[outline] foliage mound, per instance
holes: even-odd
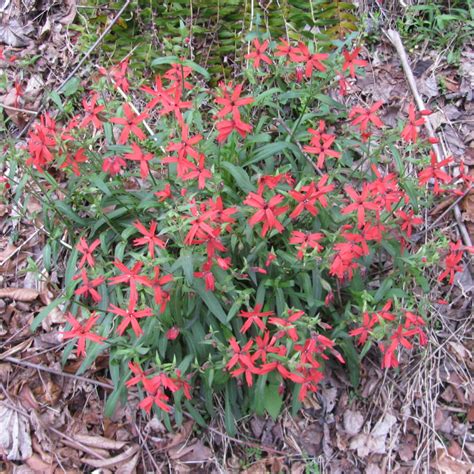
[[[106,405],[107,414],[138,390],[141,409],[157,412],[168,424],[170,411],[178,422],[189,412],[200,423],[222,405],[230,434],[236,418],[250,412],[278,415],[285,399],[290,400],[295,411],[313,394],[331,366],[345,364],[352,383],[357,386],[359,361],[372,349],[384,368],[397,367],[405,351],[426,344],[425,326],[426,308],[422,295],[437,283],[424,277],[424,269],[440,264],[439,281],[453,281],[455,272],[461,269],[462,246],[443,237],[421,243],[422,213],[438,194],[461,192],[470,179],[462,174],[454,179],[448,172],[452,157],[438,164],[430,142],[419,133],[428,112],[417,113],[410,104],[406,121],[391,129],[381,121],[382,102],[366,104],[347,95],[355,78],[367,65],[351,42],[334,41],[324,52],[313,42],[278,42],[254,38],[245,57],[249,65],[238,79],[209,89],[210,76],[204,68],[185,58],[163,57],[152,62],[159,71],[153,81],[131,76],[128,59],[109,70],[101,69],[84,83],[73,80],[55,100],[59,111],[42,116],[29,133],[26,146],[14,152],[18,164],[26,162],[33,184],[45,194],[42,219],[51,238],[44,250],[44,267],[57,269],[63,277],[63,294],[35,317],[34,329],[55,306],[65,310],[68,323],[61,331],[67,343],[63,359],[80,358],[80,374],[106,354],[115,388]],[[71,246],[67,266],[61,269],[61,244]],[[26,180],[16,183],[13,166],[9,178],[18,197]]]

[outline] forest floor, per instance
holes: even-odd
[[[428,348],[405,359],[398,371],[386,372],[369,358],[364,358],[359,389],[355,392],[344,370],[328,372],[318,395],[294,418],[287,410],[276,420],[256,416],[241,421],[237,438],[226,436],[223,419],[215,418],[207,430],[190,420],[170,433],[157,418],[150,419],[130,406],[120,406],[111,419],[103,416],[104,400],[110,389],[105,355],[82,377],[76,376],[77,362],[60,363],[63,343],[54,327],[65,320],[60,310],[52,310],[34,333],[29,329],[33,318],[54,299],[55,272],[38,282],[35,265],[41,260],[46,236],[40,217],[41,202],[30,196],[26,208],[18,208],[5,193],[0,204],[0,473],[116,472],[239,472],[252,473],[307,472],[356,473],[415,472],[474,473],[474,409],[472,315],[473,278],[468,266],[438,298],[444,300],[449,292],[449,304],[433,304],[437,309],[430,327]],[[77,76],[102,53],[100,43],[86,58],[76,47],[78,30],[69,28],[77,16],[76,3],[68,0],[59,7],[52,2],[42,2],[44,10],[26,25],[12,20],[0,27],[0,68],[5,84],[13,79],[20,87],[0,90],[0,112],[3,116],[5,136],[23,146],[24,128],[44,103],[44,90],[57,90],[78,63]],[[424,36],[407,50],[419,91],[433,113],[430,119],[445,148],[456,157],[462,157],[474,176],[474,50],[467,40],[458,45],[433,45],[432,37]],[[396,50],[384,35],[375,38],[366,32],[369,40],[363,56],[371,62],[366,75],[353,84],[351,91],[389,104],[406,99],[411,93]],[[451,198],[428,212],[447,233],[456,231]],[[462,218],[472,236],[474,232],[474,190],[460,199]],[[396,123],[399,108],[387,106],[383,118],[385,123]],[[115,12],[101,12],[110,22]]]

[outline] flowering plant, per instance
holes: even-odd
[[[166,421],[171,410],[179,422],[185,409],[200,423],[203,410],[214,414],[216,399],[223,400],[228,430],[233,431],[233,420],[246,412],[267,413],[277,417],[286,396],[292,399],[295,411],[317,388],[331,364],[346,364],[352,382],[357,385],[359,360],[372,348],[379,352],[382,368],[398,367],[402,351],[426,344],[425,322],[426,308],[412,290],[429,291],[430,284],[423,274],[423,267],[441,263],[439,280],[450,283],[461,268],[463,245],[451,242],[449,255],[441,262],[447,237],[418,245],[415,233],[423,227],[422,210],[431,204],[434,195],[455,192],[471,184],[466,176],[454,179],[447,169],[454,159],[438,162],[421,130],[427,110],[418,115],[410,104],[406,122],[393,129],[383,124],[383,102],[364,104],[349,94],[355,77],[367,66],[358,49],[341,42],[322,52],[317,44],[254,38],[246,58],[249,64],[237,81],[221,81],[216,89],[207,87],[208,72],[188,59],[173,57],[158,58],[153,65],[162,69],[151,85],[136,78],[131,85],[127,60],[107,71],[103,68],[87,82],[74,116],[63,107],[57,115],[45,114],[30,132],[24,152],[27,164],[45,192],[45,221],[55,237],[69,240],[73,248],[64,275],[64,293],[35,318],[35,328],[54,306],[67,305],[67,325],[62,336],[70,341],[63,356],[67,359],[77,343],[76,357],[82,358],[81,373],[101,354],[107,354],[115,391],[106,404],[108,413],[138,387],[141,409],[157,411]]]

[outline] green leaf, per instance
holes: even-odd
[[[233,413],[229,392],[229,385],[226,385],[225,390],[225,405],[224,420],[227,433],[231,436],[235,436],[236,433],[235,420]]]
[[[217,318],[224,325],[228,326],[227,316],[221,305],[219,301],[213,293],[205,290],[204,284],[201,280],[195,279],[193,285],[194,288],[197,292],[208,308]]]
[[[55,204],[56,209],[58,210],[71,220],[82,226],[86,226],[86,220],[80,217],[72,210],[70,206],[63,201],[56,201]]]
[[[167,57],[162,57],[154,59],[151,63],[151,66],[156,66],[166,64],[172,64],[179,63],[180,59],[176,56],[165,56]]]
[[[210,75],[207,70],[198,64],[190,60],[186,60],[181,63],[185,66],[191,67],[193,70],[199,73],[203,76],[204,76],[206,80],[210,80]]]
[[[186,408],[189,413],[193,418],[193,420],[201,426],[203,427],[207,427],[207,424],[203,417],[200,414],[194,407],[190,402],[189,400],[185,400],[184,404]]]
[[[45,318],[46,318],[51,311],[62,303],[66,301],[62,298],[58,298],[51,303],[40,311],[36,317],[34,319],[31,325],[31,331],[35,331],[40,325]]]
[[[74,76],[62,86],[59,90],[61,92],[67,97],[74,95],[78,90],[80,85],[80,81],[79,77],[75,76]]]
[[[270,384],[265,386],[264,393],[264,408],[275,421],[280,413],[282,407],[283,401],[281,396],[279,393],[279,385],[274,384]]]
[[[246,193],[255,192],[255,186],[251,182],[249,177],[246,171],[241,167],[236,166],[229,162],[224,162],[220,165],[229,172],[235,180],[240,189]]]
[[[125,384],[127,377],[125,374],[121,379],[118,385],[112,392],[108,398],[105,404],[104,413],[105,417],[109,418],[112,417],[115,412],[119,399],[126,394],[126,389]]]

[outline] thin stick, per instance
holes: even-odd
[[[37,112],[33,110],[29,110],[15,107],[4,104],[0,104],[0,108],[2,108],[13,111],[27,114],[36,115],[37,113]]]
[[[54,91],[60,92],[67,82],[74,76],[91,54],[103,40],[117,22],[125,10],[131,2],[131,0],[126,0],[123,6],[117,13],[113,19],[96,41],[88,50],[83,56],[77,65],[73,69],[69,75],[64,79],[59,87]],[[17,137],[18,138],[22,137],[29,129],[38,115],[43,111],[49,101],[49,97],[38,110],[33,117],[25,126],[20,132]]]
[[[20,359],[8,356],[3,359],[0,353],[0,359],[14,364],[38,370],[56,375],[73,379],[92,384],[103,388],[109,390],[114,390],[113,385],[109,384],[85,377],[79,375],[71,374],[58,370],[54,369],[41,365],[33,363]]]
[[[37,228],[35,232],[30,236],[18,247],[11,253],[0,262],[0,267],[1,267],[12,257],[17,253],[45,227],[42,224],[41,228]]]
[[[420,111],[425,109],[425,105],[418,91],[415,78],[409,64],[407,55],[399,34],[396,30],[388,30],[384,32],[395,48],[400,58],[403,69],[416,103]],[[457,203],[453,208],[455,218],[465,245],[471,248],[472,242],[469,233],[465,225],[462,221],[461,211]],[[437,138],[436,135],[428,116],[424,123],[430,138]],[[433,148],[438,162],[443,161],[443,154],[437,144],[433,144]]]

